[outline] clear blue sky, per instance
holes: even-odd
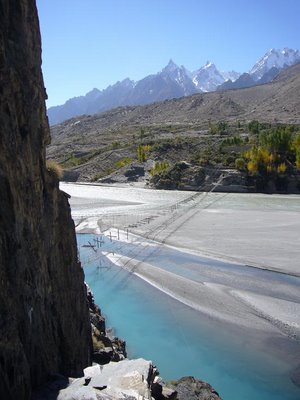
[[[207,60],[212,61],[222,70],[248,71],[253,65],[268,49],[288,47],[300,49],[300,0],[67,0],[37,0],[42,37],[43,53],[43,69],[45,84],[49,97],[48,106],[62,104],[69,98],[85,94],[95,87],[101,89],[127,77],[137,80],[162,69],[171,58],[178,64],[192,70],[200,68]]]

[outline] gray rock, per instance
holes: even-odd
[[[65,375],[79,376],[91,360],[91,330],[82,269],[78,260],[74,224],[71,217],[68,196],[59,190],[55,169],[46,167],[45,148],[51,141],[45,106],[46,95],[41,69],[41,45],[36,2],[32,0],[2,0],[0,8],[0,67],[1,85],[0,108],[1,143],[0,164],[0,311],[1,318],[0,335],[0,399],[27,399],[31,398],[31,389],[45,383],[51,373],[56,372]]]
[[[58,395],[59,391],[69,386],[69,379],[65,377],[58,374],[55,375],[52,375],[48,381],[40,387],[39,387],[33,392],[31,400],[56,400]]]
[[[132,164],[125,166],[121,168],[115,172],[99,180],[99,182],[104,183],[125,183],[143,181],[145,176],[145,168],[143,164],[133,163]]]
[[[177,391],[177,399],[180,400],[221,400],[218,394],[212,387],[212,386],[205,382],[198,380],[193,377],[184,377],[179,380],[167,386]]]
[[[142,359],[128,360],[127,359],[117,363],[112,362],[103,366],[95,365],[84,370],[84,377],[76,380],[68,387],[60,391],[57,400],[93,400],[112,399],[137,400],[143,397],[145,399],[151,399],[150,386],[153,381],[155,375],[155,371],[151,362]]]
[[[112,347],[105,347],[104,349],[98,350],[93,352],[93,361],[102,365],[107,364],[114,358],[114,352]]]
[[[151,388],[151,392],[152,396],[155,400],[176,400],[177,398],[177,392],[176,390],[166,386],[163,382],[156,381],[152,384]]]
[[[151,179],[151,183],[155,188],[162,189],[176,189],[183,190],[206,191],[229,192],[238,192],[240,193],[249,191],[247,187],[245,174],[233,169],[217,169],[209,167],[193,166],[183,161],[177,163],[168,170],[156,175]]]

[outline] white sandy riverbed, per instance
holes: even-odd
[[[264,268],[271,269],[300,276],[300,196],[294,195],[232,194],[180,192],[176,191],[157,191],[130,187],[124,188],[89,185],[67,184],[62,183],[61,188],[71,195],[72,216],[76,223],[78,232],[90,232],[99,233],[114,226],[123,229],[129,228],[130,232],[151,238],[175,246],[198,252]]]
[[[73,216],[78,232],[111,234],[115,239],[119,234],[119,241],[115,240],[108,249],[103,249],[103,254],[116,264],[131,271],[170,296],[211,317],[251,330],[274,336],[300,339],[300,278],[300,226],[300,196],[273,196],[258,194],[237,194],[199,193],[168,191],[157,191],[130,187],[126,188],[69,184],[61,184],[61,188],[71,195],[70,202]],[[211,260],[218,259],[232,262],[232,267],[213,265],[209,259],[198,262],[193,255],[211,255]],[[173,250],[184,250],[179,253],[180,261],[174,259]],[[300,351],[296,345],[297,350],[291,356],[295,364]],[[273,271],[269,278],[264,271],[256,273],[262,269]],[[129,242],[135,245],[126,253],[126,246]],[[248,268],[247,264],[256,268]]]

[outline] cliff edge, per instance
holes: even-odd
[[[57,178],[45,168],[45,147],[50,141],[49,129],[45,109],[45,92],[41,70],[41,44],[35,0],[1,0],[0,5],[0,200],[0,371],[1,380],[0,399],[30,399],[32,388],[41,384],[53,373],[60,373],[70,376],[79,376],[90,362],[91,344],[90,322],[82,269],[77,257],[75,233],[66,194],[59,191]]]

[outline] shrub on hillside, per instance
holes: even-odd
[[[52,160],[47,160],[46,163],[46,168],[51,174],[55,176],[59,179],[61,179],[63,176],[63,170],[62,168],[56,161]]]
[[[235,168],[241,171],[245,169],[246,164],[244,158],[237,158],[235,161]]]
[[[128,157],[124,157],[126,158],[121,159],[116,162],[116,168],[118,168],[118,169],[123,167],[132,163],[132,158]]]

